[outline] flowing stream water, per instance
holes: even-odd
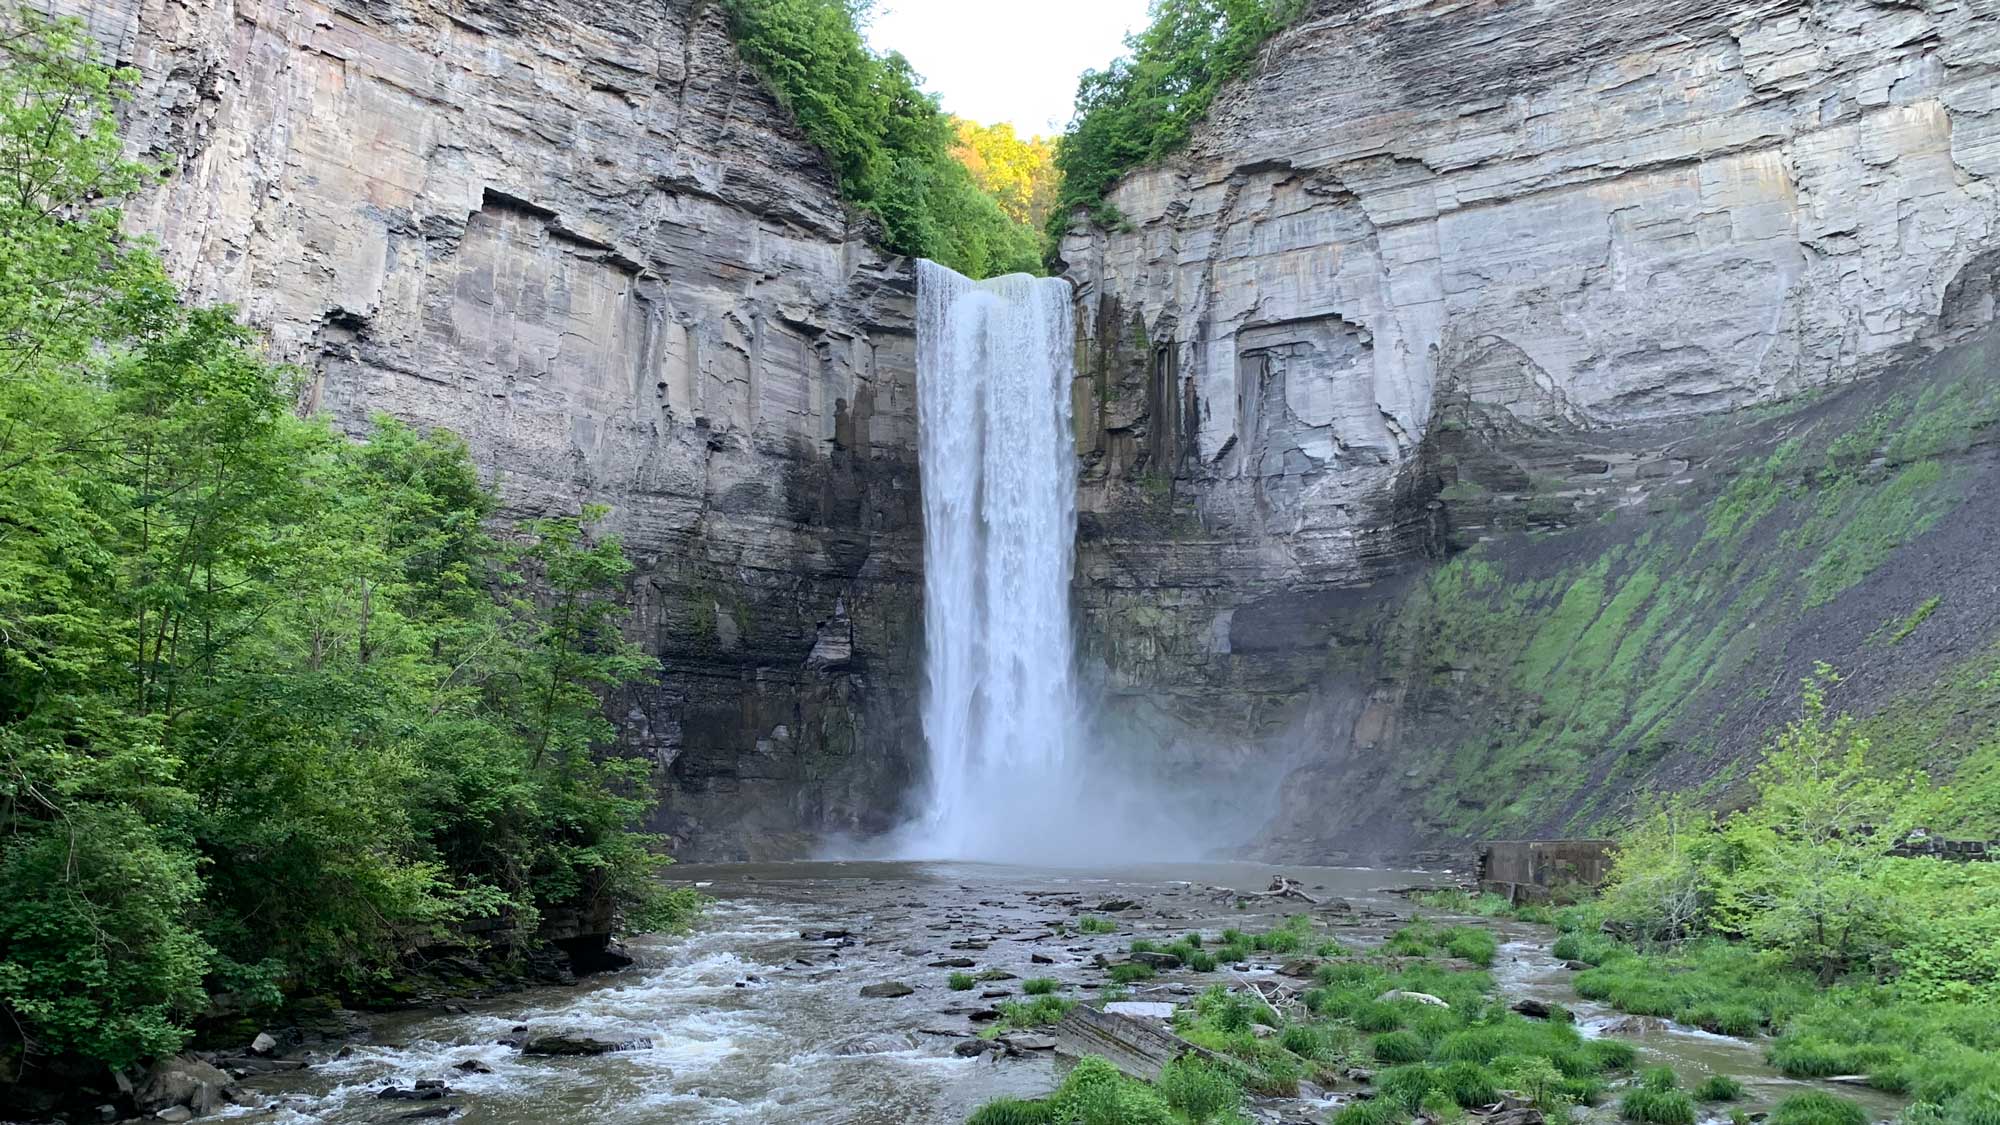
[[[1060,1061],[1048,1054],[958,1056],[993,1004],[1020,996],[1021,977],[1056,977],[1069,997],[1090,999],[1106,981],[1096,957],[1119,958],[1135,937],[1167,941],[1190,930],[1267,929],[1289,914],[1306,911],[1345,946],[1371,949],[1414,911],[1393,889],[1442,879],[1429,873],[1213,863],[1160,865],[1093,872],[961,863],[857,862],[676,867],[675,878],[696,882],[717,901],[692,934],[634,942],[638,965],[570,988],[543,988],[472,1001],[462,1010],[412,1012],[376,1017],[356,1043],[309,1049],[310,1069],[247,1080],[263,1107],[231,1111],[247,1125],[360,1125],[449,1110],[451,1121],[497,1125],[718,1125],[956,1125],[994,1096],[1038,1096],[1058,1084]],[[1493,975],[1502,996],[1560,1002],[1573,1008],[1585,1033],[1632,1038],[1645,1065],[1672,1064],[1690,1084],[1716,1072],[1745,1079],[1752,1112],[1808,1085],[1781,1078],[1763,1063],[1759,1044],[1659,1023],[1635,1027],[1576,996],[1550,950],[1550,928],[1477,919],[1505,938]],[[1274,977],[1288,956],[1258,953],[1247,966],[1202,975],[1179,969],[1133,989],[1132,999],[1186,1003],[1208,983],[1239,985]],[[1268,1125],[1321,1122],[1354,1092],[1307,1088],[1299,1098],[1261,1100],[1250,1106],[1252,1120]],[[580,1035],[627,1045],[613,1054],[564,1059],[528,1057],[518,1044],[542,1034]],[[382,1089],[442,1080],[451,1093],[435,1104],[384,1100]],[[1319,904],[1255,897],[1279,873],[1311,889]],[[964,992],[948,987],[949,962],[1008,975]],[[1884,1121],[1895,1116],[1897,1098],[1844,1087]],[[1114,919],[1114,934],[1082,935],[1075,923],[1085,914]],[[909,985],[907,995],[870,999],[862,988],[890,981]],[[1615,1098],[1584,1115],[1589,1125],[1615,1122]]]
[[[925,531],[925,616],[927,685],[922,718],[931,761],[927,808],[900,845],[909,856],[996,860],[1062,859],[1075,844],[1077,709],[1069,602],[1076,521],[1074,447],[1069,423],[1074,331],[1068,283],[1018,274],[977,283],[930,260],[918,263],[919,430]]]

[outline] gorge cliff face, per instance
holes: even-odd
[[[906,262],[881,255],[842,206],[826,162],[737,56],[717,6],[693,0],[96,0],[57,0],[55,12],[81,17],[114,58],[144,74],[127,135],[169,178],[128,215],[131,227],[156,235],[171,271],[195,300],[233,302],[308,379],[307,403],[358,434],[376,411],[463,434],[500,493],[508,519],[571,514],[602,502],[635,563],[632,633],[662,658],[662,680],[614,701],[628,752],[653,757],[667,782],[658,822],[685,856],[732,858],[800,854],[822,833],[879,831],[893,821],[921,753],[912,702],[921,637],[912,293]]]
[[[1184,154],[1126,178],[1110,197],[1122,224],[1074,227],[1061,253],[1079,289],[1086,362],[1076,385],[1079,450],[1086,464],[1078,593],[1087,645],[1115,701],[1301,766],[1269,846],[1281,854],[1386,853],[1452,835],[1582,829],[1643,786],[1725,784],[1819,659],[1850,673],[1841,703],[1872,711],[1987,660],[1997,627],[1977,535],[1994,535],[1990,356],[1999,136],[2000,8],[1980,2],[1621,0],[1322,2],[1267,47],[1254,75],[1226,90]],[[1892,655],[1883,629],[1926,605],[1913,642]]]

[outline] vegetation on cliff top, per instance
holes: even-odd
[[[380,420],[362,443],[296,416],[297,375],[265,362],[229,310],[183,306],[150,250],[122,235],[116,204],[153,175],[123,158],[113,110],[135,76],[96,63],[78,27],[19,16],[0,40],[0,571],[0,1074],[16,1074],[24,1058],[77,1056],[119,1066],[180,1050],[215,995],[250,1013],[303,989],[369,988],[413,946],[472,918],[501,919],[500,940],[532,932],[542,911],[613,898],[655,926],[679,922],[692,903],[654,891],[652,840],[627,830],[649,806],[648,765],[593,755],[610,734],[597,693],[644,676],[649,664],[620,634],[615,592],[629,568],[614,540],[589,533],[598,512],[534,523],[503,542],[486,529],[496,507],[457,439]]]
[[[1304,10],[1303,0],[1154,0],[1149,26],[1126,40],[1130,54],[1080,78],[1072,124],[1057,146],[1056,162],[1061,178],[1057,204],[1047,223],[1052,256],[1076,208],[1090,209],[1099,223],[1116,224],[1119,216],[1105,206],[1105,196],[1120,177],[1136,167],[1162,159],[1185,144],[1223,84],[1248,72],[1264,42]]]
[[[1040,269],[1037,231],[1004,210],[1001,201],[982,187],[954,150],[978,145],[962,140],[958,126],[921,87],[920,79],[900,54],[877,55],[868,49],[858,26],[871,0],[721,0],[739,50],[833,164],[844,198],[880,221],[888,249],[933,259],[975,278]]]

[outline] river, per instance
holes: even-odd
[[[1039,1095],[1056,1084],[1056,1060],[1044,1051],[1011,1058],[957,1056],[952,1049],[978,1029],[972,1014],[1020,991],[1018,978],[953,992],[942,960],[969,958],[972,969],[1061,979],[1066,996],[1090,997],[1105,977],[1092,958],[1120,955],[1134,938],[1268,927],[1286,914],[1312,911],[1346,944],[1366,947],[1400,924],[1412,909],[1393,889],[1449,879],[1419,872],[1230,864],[1193,864],[1088,872],[945,863],[797,863],[674,868],[675,878],[700,885],[715,901],[693,934],[633,941],[636,966],[571,988],[542,988],[468,1003],[463,1010],[397,1014],[374,1020],[365,1039],[299,1072],[262,1077],[247,1084],[268,1103],[238,1118],[280,1125],[374,1123],[452,1108],[452,1122],[529,1125],[587,1122],[684,1125],[730,1122],[811,1125],[955,1125],[991,1097]],[[1691,1082],[1714,1071],[1751,1082],[1755,1109],[1794,1086],[1764,1068],[1757,1045],[1668,1027],[1638,1037],[1647,1062],[1677,1065]],[[1548,929],[1499,922],[1505,943],[1494,973],[1503,993],[1570,1003],[1592,1033],[1604,1033],[1613,1020],[1569,992],[1565,972],[1548,954]],[[1170,973],[1130,998],[1185,1000],[1206,983],[1272,975],[1280,958],[1267,955],[1245,970],[1205,975]],[[635,1045],[611,1054],[579,1058],[528,1058],[514,1045],[540,1034],[571,1034]],[[1261,1122],[1316,1122],[1336,1101],[1310,1092],[1306,1098],[1251,1107]],[[384,1101],[380,1090],[443,1081],[452,1094],[438,1103]],[[1299,881],[1320,905],[1239,895],[1264,890],[1278,874]],[[1075,925],[1084,914],[1116,920],[1114,934],[1081,935]],[[912,986],[908,996],[869,1000],[863,986],[890,982]]]

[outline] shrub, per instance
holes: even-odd
[[[999,1007],[1003,1017],[998,1026],[1000,1030],[1016,1029],[1049,1025],[1060,1021],[1077,1002],[1053,995],[1040,995],[1029,1000],[1003,1002]]]
[[[1745,1090],[1741,1082],[1731,1077],[1723,1075],[1711,1075],[1695,1088],[1694,1095],[1698,1100],[1706,1102],[1722,1102],[1739,1100]]]
[[[1108,919],[1087,915],[1079,919],[1077,926],[1079,932],[1086,934],[1108,934],[1116,931],[1116,924]]]
[[[1763,1023],[1762,1014],[1754,1007],[1738,1004],[1708,1004],[1693,1007],[1676,1013],[1674,1019],[1678,1022],[1699,1027],[1714,1033],[1742,1037],[1756,1035]]]
[[[1680,1086],[1680,1077],[1671,1067],[1651,1067],[1641,1076],[1640,1083],[1643,1088],[1659,1092],[1673,1091]]]
[[[1038,996],[1051,994],[1059,990],[1061,986],[1060,982],[1052,978],[1039,977],[1041,978],[1030,978],[1023,982],[1023,992],[1030,996]]]
[[[1490,1105],[1500,1101],[1500,1095],[1491,1073],[1476,1063],[1455,1061],[1440,1068],[1437,1075],[1438,1085],[1457,1105],[1468,1108]]]
[[[1693,1125],[1697,1118],[1694,1102],[1685,1092],[1671,1089],[1661,1090],[1646,1085],[1629,1091],[1620,1102],[1620,1113],[1625,1119],[1650,1125]]]
[[[1584,1044],[1583,1048],[1598,1070],[1620,1070],[1630,1068],[1637,1057],[1636,1047],[1626,1041],[1609,1039],[1593,1039]]]
[[[1412,1119],[1413,1111],[1388,1098],[1376,1097],[1371,1099],[1354,1101],[1343,1107],[1331,1120],[1331,1125],[1402,1125]]]
[[[1376,1037],[1370,1046],[1374,1059],[1387,1064],[1404,1064],[1417,1062],[1425,1058],[1428,1053],[1422,1039],[1412,1032],[1404,1031],[1390,1031]]]
[[[1437,1070],[1425,1065],[1417,1064],[1396,1067],[1382,1072],[1375,1078],[1375,1086],[1381,1099],[1391,1101],[1413,1113],[1421,1109],[1424,1099],[1439,1087]]]
[[[1216,956],[1204,951],[1197,950],[1191,953],[1186,959],[1188,965],[1193,971],[1203,973],[1215,971],[1218,965]]]
[[[1868,1125],[1870,1118],[1866,1110],[1856,1102],[1819,1091],[1810,1091],[1787,1097],[1772,1110],[1768,1119],[1768,1125]]]
[[[1198,1058],[1183,1058],[1169,1063],[1161,1072],[1155,1086],[1168,1105],[1182,1112],[1192,1125],[1203,1125],[1221,1116],[1233,1114],[1241,1099],[1241,1088],[1235,1079],[1223,1069]]]
[[[1490,966],[1496,957],[1498,945],[1497,940],[1489,931],[1467,927],[1454,927],[1441,935],[1444,949],[1453,956],[1484,966]]]
[[[2000,1125],[2000,1086],[1981,1086],[1962,1090],[1946,1107],[1946,1117],[1950,1125]]]
[[[1393,1031],[1403,1026],[1404,1018],[1403,1010],[1393,1003],[1371,1000],[1353,1007],[1348,1016],[1358,1029],[1369,1032],[1384,1032]]]
[[[968,1119],[967,1125],[1050,1125],[1051,1118],[1050,1108],[1044,1103],[1026,1101],[1010,1098],[1002,1098],[985,1104]]]
[[[1153,979],[1157,972],[1148,964],[1137,962],[1128,962],[1111,966],[1110,977],[1114,983],[1123,985]]]
[[[1173,1112],[1155,1090],[1121,1074],[1106,1060],[1093,1056],[1080,1060],[1048,1102],[1049,1112],[1047,1120],[1072,1125],[1175,1125]]]
[[[951,972],[948,978],[948,985],[951,990],[958,991],[964,991],[972,989],[977,982],[972,975],[962,972]]]

